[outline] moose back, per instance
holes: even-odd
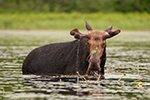
[[[122,31],[119,29],[112,31],[112,25],[109,27],[104,31],[94,31],[86,20],[86,25],[85,25],[88,32],[88,34],[84,34],[80,33],[78,29],[75,29],[77,28],[71,30],[70,33],[76,40],[70,42],[60,43],[56,43],[50,44],[40,47],[37,48],[30,52],[24,61],[22,66],[22,70],[23,74],[44,74],[48,75],[69,74],[76,74],[77,70],[80,74],[84,75],[84,74],[88,75],[90,71],[91,72],[96,72],[99,74],[104,75],[104,67],[106,59],[106,39],[110,38],[116,35]]]

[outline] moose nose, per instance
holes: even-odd
[[[95,62],[91,62],[89,65],[89,70],[94,71],[96,71],[100,69],[100,67],[99,63]]]

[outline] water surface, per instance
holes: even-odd
[[[82,99],[80,100],[86,99],[93,100],[91,99],[102,100],[104,99],[109,100],[115,99],[116,100],[124,99],[122,100],[128,100],[135,99],[146,100],[150,99],[150,32],[122,32],[117,36],[107,40],[107,60],[105,68],[105,80],[96,81],[98,77],[93,77],[86,82],[80,79],[77,83],[76,81],[78,80],[76,75],[72,76],[46,76],[26,75],[22,75],[21,67],[23,61],[29,52],[35,48],[47,44],[57,42],[63,42],[70,41],[74,40],[72,36],[69,35],[69,31],[0,31],[0,99],[11,100],[40,100],[67,99],[71,100],[72,99]],[[139,87],[137,83],[142,82],[142,87]],[[126,72],[126,76],[122,75]],[[119,83],[117,81],[120,79]]]

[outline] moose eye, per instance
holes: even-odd
[[[103,46],[105,47],[106,46],[106,42],[103,42]]]

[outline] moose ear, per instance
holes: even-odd
[[[122,30],[118,29],[114,31],[111,31],[107,32],[107,34],[103,36],[103,38],[104,40],[108,38],[110,38],[120,33],[121,31]]]
[[[118,30],[108,32],[111,38],[112,37],[116,35],[122,31],[120,29],[116,29]]]
[[[86,21],[86,29],[89,31],[93,30],[89,24],[87,20]]]
[[[75,35],[76,33],[80,33],[78,29],[76,27],[74,30],[73,28],[70,32],[70,35]]]
[[[80,39],[81,34],[77,28],[74,28],[76,29],[72,29],[70,32],[70,35],[73,35],[75,37],[73,38]]]
[[[113,25],[109,26],[105,31],[107,32],[112,30],[113,26]]]
[[[85,37],[86,38],[90,39],[90,35],[88,34],[84,34],[80,33],[78,29],[76,27],[74,30],[73,28],[70,32],[70,34],[74,36],[75,39],[80,39]]]

